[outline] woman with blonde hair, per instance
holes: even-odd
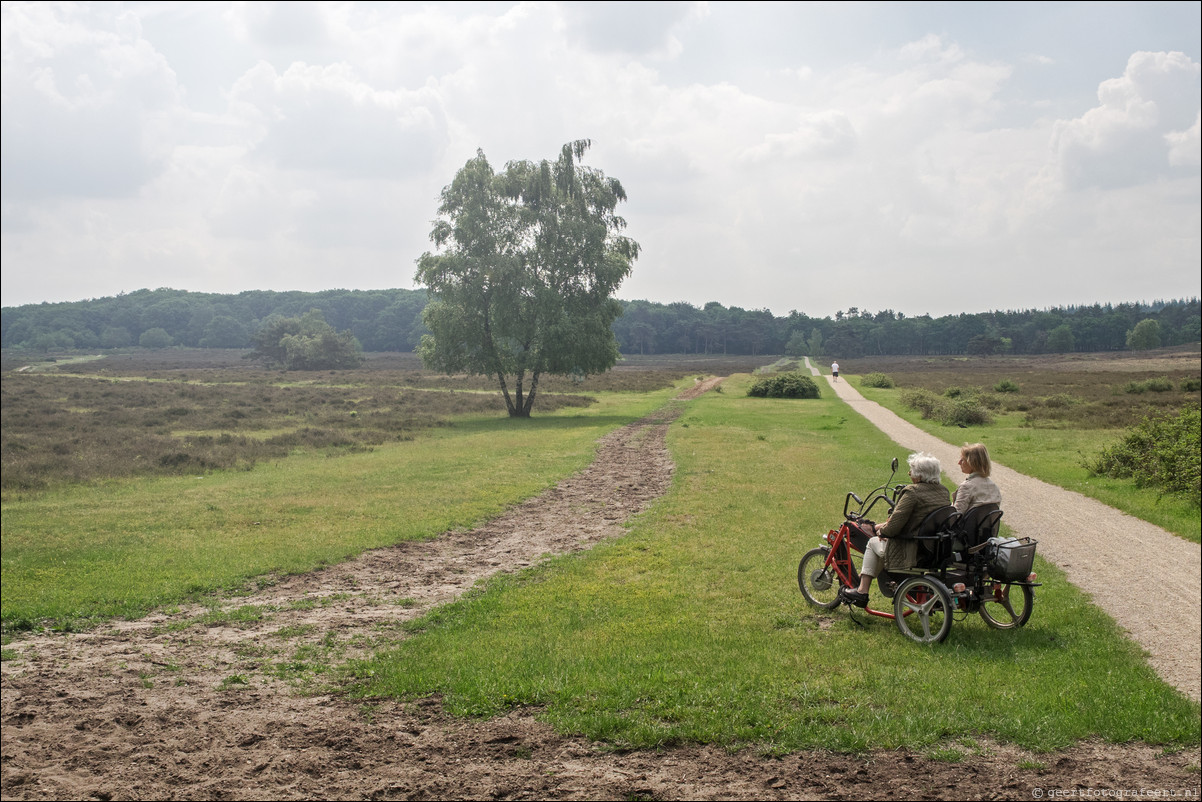
[[[961,514],[967,513],[972,508],[987,504],[1001,505],[1001,497],[1000,490],[990,477],[992,466],[986,446],[982,443],[966,444],[962,447],[959,462],[960,468],[967,476],[953,494],[953,504]]]

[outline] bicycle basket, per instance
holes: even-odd
[[[992,538],[990,542],[988,568],[990,576],[996,580],[1010,582],[1025,580],[1031,572],[1038,542],[1030,538]]]

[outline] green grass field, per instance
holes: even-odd
[[[848,750],[906,745],[934,750],[955,741],[968,751],[985,736],[1047,750],[1089,737],[1177,746],[1200,742],[1200,708],[1157,678],[1135,646],[1051,565],[1038,565],[1042,582],[1031,623],[1016,633],[995,632],[975,616],[956,622],[946,643],[926,649],[905,641],[888,620],[855,624],[845,611],[825,612],[807,606],[795,585],[798,559],[839,521],[844,493],[882,482],[890,458],[905,453],[832,396],[806,402],[747,398],[748,376],[693,402],[671,429],[669,442],[678,467],[672,490],[617,541],[490,583],[414,622],[413,634],[346,674],[351,693],[409,699],[438,694],[455,714],[492,715],[519,705],[536,705],[553,725],[620,747],[648,747],[693,741],[779,753],[812,747]],[[249,470],[191,476],[114,480],[5,499],[2,616],[8,639],[13,630],[50,620],[63,626],[112,615],[138,615],[153,607],[244,584],[265,573],[303,571],[389,542],[427,537],[492,516],[587,463],[599,436],[663,404],[674,391],[648,393],[598,393],[599,404],[520,421],[477,415],[362,454],[299,454]]]
[[[796,588],[796,562],[839,519],[844,492],[869,489],[898,448],[837,400],[797,402],[745,398],[745,380],[695,401],[673,431],[671,444],[679,466],[675,488],[621,540],[515,578],[506,578],[419,621],[420,634],[359,668],[362,694],[411,698],[436,694],[457,714],[494,715],[516,705],[537,705],[557,727],[625,747],[645,748],[695,741],[781,752],[801,748],[859,749],[908,745],[919,749],[988,735],[1035,749],[1052,749],[1085,737],[1173,744],[1199,741],[1199,707],[1158,680],[1134,646],[1049,564],[1039,564],[1042,581],[1031,623],[1018,633],[994,632],[975,616],[957,622],[945,644],[925,649],[905,641],[890,622],[874,618],[861,628],[842,611],[830,613],[807,606]]]

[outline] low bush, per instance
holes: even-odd
[[[1152,378],[1142,381],[1132,381],[1127,383],[1124,388],[1124,392],[1131,394],[1141,394],[1147,392],[1168,392],[1174,389],[1173,383],[1168,377],[1160,377],[1156,378]]]
[[[1003,404],[1002,399],[995,395],[988,393],[980,393],[974,397],[980,405],[990,410],[998,410],[1002,408]]]
[[[809,377],[794,371],[760,379],[755,382],[748,391],[748,395],[754,397],[816,399],[820,397],[820,391],[815,382]]]
[[[1008,379],[1003,379],[993,386],[994,391],[1000,393],[1016,393],[1020,391],[1020,386],[1012,380]]]
[[[889,389],[895,387],[894,381],[886,374],[879,372],[872,372],[861,377],[860,382],[861,386],[866,387]]]
[[[966,394],[949,397],[941,397],[925,390],[912,390],[903,394],[902,401],[907,406],[920,412],[924,419],[935,420],[944,425],[964,427],[989,424],[994,419],[979,396]]]
[[[901,396],[901,400],[906,406],[919,412],[924,419],[932,419],[936,417],[935,410],[942,405],[944,401],[930,391],[922,389],[904,391]]]
[[[1167,377],[1150,378],[1146,382],[1148,389],[1153,392],[1171,392],[1174,388],[1173,382]]]
[[[1052,409],[1064,409],[1080,403],[1079,399],[1072,395],[1067,393],[1061,393],[1043,399],[1043,405]]]
[[[1178,389],[1182,392],[1196,392],[1202,389],[1202,378],[1184,378],[1179,383]]]
[[[970,426],[986,425],[992,422],[993,418],[989,411],[974,398],[961,398],[954,402],[942,421],[945,425]]]
[[[1202,507],[1202,471],[1198,457],[1202,442],[1202,411],[1195,407],[1151,416],[1129,430],[1123,440],[1102,450],[1096,458],[1085,464],[1094,474],[1120,478],[1133,478],[1138,486],[1157,488],[1167,493],[1180,493]]]

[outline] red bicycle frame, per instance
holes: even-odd
[[[845,521],[838,530],[830,530],[825,538],[830,546],[824,567],[832,569],[843,585],[851,590],[859,587],[860,575],[851,558],[852,549],[862,554],[869,536],[857,527],[853,536],[852,527],[856,525],[851,521]],[[896,616],[892,613],[865,607],[865,612],[871,615],[894,620]],[[862,538],[862,545],[856,542]]]

